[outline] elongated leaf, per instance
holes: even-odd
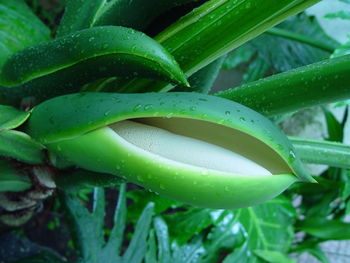
[[[350,224],[342,222],[338,220],[329,220],[322,218],[315,217],[313,218],[309,218],[306,220],[301,222],[298,228],[308,234],[324,240],[345,240],[350,239]]]
[[[1,0],[0,3],[0,69],[10,55],[17,51],[34,44],[49,40],[50,36],[50,31],[32,12],[28,7],[23,0]]]
[[[126,76],[137,76],[161,79],[184,85],[188,85],[187,81],[178,65],[171,55],[159,44],[142,33],[122,27],[105,26],[88,29],[60,38],[28,48],[12,56],[3,68],[1,82],[4,86],[13,87],[4,90],[5,95],[14,101],[27,96],[35,96],[38,101],[62,94],[76,92],[84,84],[100,78],[119,75]],[[25,84],[20,87],[13,88],[21,84]]]
[[[32,139],[26,134],[19,131],[11,130],[9,131],[0,131],[0,156],[10,157],[23,162],[32,164],[36,164],[43,163],[44,159],[43,146]]]
[[[174,56],[181,66],[185,73],[189,76],[228,52],[260,34],[272,26],[318,2],[318,0],[276,0],[272,1],[254,0],[239,0],[235,1],[217,0],[211,0],[194,10],[158,35],[154,38],[166,47]],[[165,84],[139,80],[125,83],[121,90],[129,92],[140,91],[170,90],[172,87]]]
[[[289,137],[294,146],[297,153],[303,161],[311,163],[324,164],[336,167],[350,168],[350,146],[341,143],[322,141],[313,140],[301,138]]]
[[[154,203],[149,203],[145,208],[140,217],[136,225],[134,234],[129,246],[128,247],[123,256],[123,263],[133,262],[140,263],[144,257],[146,250],[146,241],[151,223]]]
[[[0,192],[6,192],[8,191],[13,192],[17,192],[24,191],[30,188],[31,187],[31,183],[28,177],[23,176],[16,171],[7,161],[0,159]]]
[[[325,116],[327,127],[328,134],[328,138],[327,139],[331,141],[342,142],[343,140],[343,129],[342,125],[337,119],[332,112],[325,108],[323,110]]]
[[[217,93],[216,95],[222,97],[241,103],[266,115],[271,116],[295,111],[301,109],[318,105],[344,100],[350,98],[350,86],[348,85],[350,78],[348,70],[350,63],[350,55],[329,59],[282,73],[257,81],[245,84],[238,87]]]
[[[3,130],[15,129],[16,128],[25,122],[28,118],[30,114],[29,112],[20,111],[13,107],[9,106],[0,105],[0,131]]]

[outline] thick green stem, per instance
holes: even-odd
[[[350,98],[350,54],[339,58],[329,59],[279,74],[253,82],[249,83],[217,93],[214,95],[232,100],[245,105],[265,115],[269,116],[287,113],[314,106],[345,100]]]
[[[328,52],[333,53],[334,51],[334,47],[318,40],[314,38],[301,34],[290,31],[285,29],[275,27],[266,31],[266,33],[271,35],[285,38],[293,40],[310,45],[311,46],[321,49]]]
[[[340,143],[324,141],[320,141],[301,138],[290,137],[290,139],[293,144],[298,155],[303,161],[308,163],[323,164],[329,165],[329,166],[345,168],[350,169],[350,145],[347,145]]]

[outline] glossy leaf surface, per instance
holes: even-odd
[[[233,1],[221,0],[211,0],[201,6],[182,18],[154,38],[165,47],[176,59],[185,73],[189,76],[223,55],[253,38],[287,18],[302,11],[308,7],[318,2],[320,0],[276,0],[272,1],[240,0]],[[151,91],[168,90],[172,88],[163,83],[158,83],[140,80],[135,80],[125,84],[119,91],[131,92],[138,91]]]
[[[26,96],[33,96],[40,100],[67,93],[77,92],[82,85],[103,77],[116,76],[140,76],[161,79],[183,85],[187,85],[187,80],[175,60],[164,48],[155,41],[142,33],[122,27],[106,26],[87,29],[44,43],[33,46],[13,55],[4,66],[1,77],[1,84],[10,88],[4,92],[10,99],[17,100]]]

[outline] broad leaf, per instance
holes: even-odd
[[[254,251],[259,250],[278,252],[284,254],[289,250],[294,237],[293,226],[295,218],[295,212],[290,202],[290,200],[282,196],[260,205],[239,210],[236,215],[238,220],[243,228],[247,237],[247,250],[251,255],[248,262],[262,262],[259,258],[254,255]]]

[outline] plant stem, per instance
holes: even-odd
[[[323,42],[317,40],[317,39],[301,34],[290,31],[285,29],[275,27],[266,31],[266,33],[271,35],[285,38],[293,40],[310,45],[311,46],[321,49],[328,52],[333,53],[334,51],[334,47]]]
[[[341,143],[313,140],[301,138],[289,137],[289,138],[293,144],[298,155],[302,160],[308,163],[323,164],[329,165],[329,166],[345,168],[350,169],[350,145],[346,145]]]
[[[340,57],[326,60],[295,69],[250,83],[244,84],[236,88],[232,88],[215,94],[217,96],[229,99],[245,105],[268,116],[270,116],[287,113],[314,106],[345,100],[350,98],[350,55]]]

